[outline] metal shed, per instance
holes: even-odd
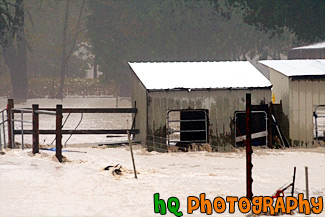
[[[282,100],[283,111],[288,118],[289,124],[288,126],[289,136],[292,145],[310,145],[314,143],[314,138],[316,138],[316,131],[317,127],[320,134],[324,133],[322,132],[320,124],[325,124],[325,119],[318,121],[319,125],[315,124],[314,112],[321,112],[319,105],[325,105],[325,60],[317,59],[313,60],[265,60],[260,62],[269,68],[270,74],[270,80],[273,85],[272,92],[274,102],[278,103]],[[323,113],[318,116],[321,117]]]
[[[234,137],[233,120],[235,111],[241,111],[245,110],[245,97],[246,93],[251,93],[252,97],[252,104],[268,103],[271,99],[271,82],[261,74],[253,65],[246,61],[239,61],[235,62],[162,62],[128,63],[133,72],[133,84],[132,99],[138,109],[135,121],[135,128],[140,129],[140,134],[136,135],[136,139],[140,140],[143,145],[147,146],[149,150],[166,150],[166,145],[173,145],[175,141],[180,141],[189,140],[193,142],[209,143],[216,151],[220,148],[224,149],[227,144],[231,144]]]

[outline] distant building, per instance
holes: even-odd
[[[313,119],[313,112],[316,106],[323,104],[325,106],[325,60],[316,59],[314,60],[264,60],[259,62],[269,68],[270,81],[273,84],[272,93],[275,103],[282,101],[283,111],[289,120],[289,137],[293,145],[309,145],[314,143],[315,127]]]
[[[322,42],[314,44],[311,45],[293,48],[294,49],[289,50],[288,55],[288,59],[325,59],[325,42]]]
[[[247,61],[240,61],[238,62],[171,62],[149,63],[129,63],[133,72],[133,84],[132,99],[138,109],[135,121],[135,128],[140,130],[140,134],[135,138],[138,139],[151,150],[166,150],[166,144],[172,145],[179,141],[195,143],[209,143],[216,151],[220,148],[224,149],[235,138],[233,122],[235,111],[244,111],[246,103],[245,100],[246,93],[251,93],[252,99],[252,104],[267,103],[271,101],[271,82],[261,74],[256,68]]]

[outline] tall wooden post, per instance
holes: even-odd
[[[38,104],[33,104],[32,107],[32,112],[33,130],[33,135],[32,133],[33,141],[33,154],[39,153],[39,114],[34,111],[38,110],[39,106]]]
[[[135,125],[136,117],[137,113],[133,113],[135,114],[131,114],[133,115],[133,119],[132,123],[131,130],[134,130],[135,129]],[[136,108],[136,101],[134,101],[134,107],[132,108]],[[136,138],[135,137],[135,134],[132,134],[132,139]]]
[[[268,120],[267,121],[267,127],[268,137],[267,136],[268,145],[266,145],[270,148],[272,148],[273,144],[272,135],[272,120],[273,108],[273,104],[271,101],[269,108],[268,106],[267,116]]]
[[[131,155],[133,167],[134,171],[135,179],[137,179],[137,174],[135,165],[133,151],[132,146],[132,142],[130,138],[130,131],[127,131],[128,138],[129,144]]]
[[[252,168],[253,166],[251,162],[251,157],[253,152],[251,146],[251,94],[246,94],[246,188],[247,198],[252,199],[253,195],[252,190],[252,181],[253,183],[252,174]]]
[[[62,105],[56,105],[56,156],[60,163],[61,161],[62,163]]]
[[[14,100],[12,99],[8,99],[7,104],[7,119],[8,123],[7,121],[8,127],[8,148],[13,148],[14,146],[15,145],[11,143],[14,143],[14,132],[12,132],[12,119],[14,119],[14,113],[10,110],[12,110],[13,107],[14,109]]]
[[[309,190],[308,175],[308,167],[305,167],[305,175],[306,189],[306,199],[309,200]]]

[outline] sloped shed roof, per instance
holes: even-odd
[[[289,77],[293,77],[316,76],[325,76],[325,59],[309,59],[307,60],[268,60],[258,61],[261,63]]]
[[[235,61],[231,62],[157,62],[135,63],[129,63],[131,68],[147,89],[152,90],[181,89],[181,88],[192,89],[204,89],[235,88],[241,89],[250,88],[271,87],[272,85],[269,80],[265,77],[251,64],[247,61]]]
[[[317,43],[305,46],[297,47],[293,48],[293,50],[306,49],[324,49],[325,47],[325,42],[321,42]]]

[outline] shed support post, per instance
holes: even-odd
[[[273,144],[272,137],[272,120],[273,108],[273,104],[271,101],[269,108],[268,106],[267,117],[267,131],[268,133],[267,138],[268,144],[266,145],[270,148],[272,148]]]
[[[14,108],[14,100],[12,99],[8,99],[7,104],[7,116],[8,132],[8,148],[13,148],[14,146],[14,132],[12,132],[13,127],[12,124],[13,124],[12,119],[14,119],[14,113],[12,112],[12,108]]]
[[[56,105],[56,156],[59,162],[62,162],[62,105]]]
[[[251,94],[246,94],[246,193],[247,199],[248,197],[251,201],[253,197],[252,188],[252,181],[253,183],[252,174],[252,168],[253,166],[251,162],[251,157],[253,152],[251,146]]]
[[[38,104],[33,104],[32,106],[32,110],[33,132],[32,136],[33,138],[33,154],[39,153],[39,114],[34,111],[38,110],[39,106]]]

